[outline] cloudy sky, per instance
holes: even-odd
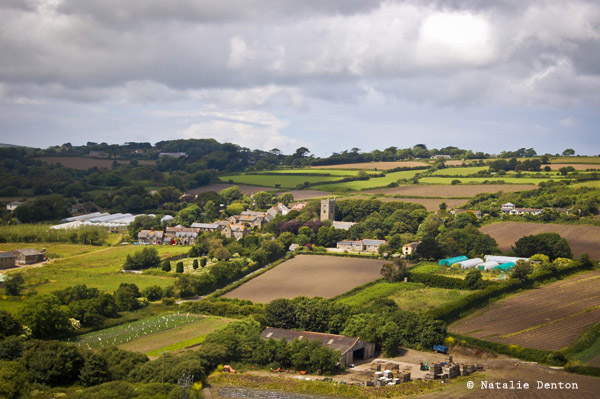
[[[0,142],[41,147],[64,143],[147,141],[208,137],[266,150],[277,148],[287,152],[304,145],[319,157],[356,146],[364,151],[391,146],[406,147],[423,142],[431,148],[452,145],[494,153],[501,150],[532,146],[539,152],[557,153],[569,147],[582,154],[600,154],[600,5],[599,1],[443,0],[400,1],[322,0],[173,0],[0,0]]]

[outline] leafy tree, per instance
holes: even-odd
[[[0,398],[18,398],[25,397],[24,395],[28,389],[28,374],[26,369],[20,362],[14,361],[4,361],[0,360]]]
[[[567,149],[565,149],[562,154],[564,156],[571,156],[575,155],[575,151],[573,149],[569,148]]]
[[[514,267],[510,277],[511,279],[518,280],[522,283],[524,283],[528,280],[528,276],[533,272],[533,266],[530,265],[529,262],[522,261],[518,261],[516,266]]]
[[[84,363],[79,373],[79,379],[84,385],[89,386],[98,385],[111,380],[111,375],[108,366],[108,362],[101,356],[87,350],[84,355]]]
[[[194,204],[190,204],[176,214],[174,222],[189,227],[193,223],[198,220],[202,217],[203,211],[198,205]]]
[[[218,216],[218,207],[216,203],[215,204],[212,200],[208,200],[204,206],[204,212],[206,220],[209,221],[216,219]]]
[[[127,255],[126,260],[123,266],[123,270],[140,270],[152,267],[158,267],[160,264],[160,259],[158,255],[158,251],[154,248],[150,247],[146,247],[132,255]]]
[[[12,314],[4,310],[0,310],[0,340],[8,336],[17,335],[22,334],[22,327],[18,320],[12,316]]]
[[[17,319],[31,330],[32,337],[43,339],[50,339],[64,336],[70,324],[67,313],[61,308],[59,300],[53,295],[37,295],[27,299],[21,308],[17,313]]]
[[[5,282],[5,294],[13,296],[17,296],[21,294],[25,287],[25,281],[21,273],[16,273],[10,275]]]
[[[137,298],[141,297],[138,287],[134,284],[125,283],[121,283],[115,293],[115,298],[117,305],[118,309],[124,311],[130,311],[135,310],[141,308],[141,305]]]
[[[529,257],[536,254],[543,254],[548,256],[551,261],[560,257],[572,259],[573,255],[568,242],[557,233],[542,233],[535,235],[525,236],[516,241],[514,248],[512,249],[516,256],[523,257]]]
[[[382,266],[380,273],[383,277],[391,283],[402,280],[408,276],[408,267],[406,261],[402,259],[396,259],[391,263],[387,263]]]
[[[78,380],[80,371],[84,364],[84,358],[81,352],[73,345],[55,341],[34,341],[28,347],[23,354],[23,362],[28,371],[31,380],[38,383],[47,384],[53,386],[69,384]]]
[[[430,237],[426,237],[421,240],[421,244],[416,248],[415,255],[422,259],[439,259],[443,257],[443,253],[442,249],[434,238]]]
[[[482,275],[480,270],[474,269],[470,269],[465,277],[465,282],[469,288],[470,289],[475,289],[479,285],[482,280]]]
[[[227,205],[231,204],[235,201],[243,199],[243,195],[239,187],[237,186],[233,186],[225,189],[220,192],[219,194],[225,201]]]
[[[153,228],[156,230],[160,229],[160,220],[159,218],[147,215],[141,215],[136,217],[132,223],[128,227],[128,232],[131,238],[136,238],[138,234],[141,230],[149,230]]]
[[[175,290],[178,292],[179,297],[185,298],[186,297],[190,297],[196,294],[198,290],[198,282],[193,276],[189,275],[183,275],[178,277],[174,285]]]
[[[155,301],[160,299],[164,296],[163,290],[160,286],[156,285],[146,288],[143,292],[144,296],[150,301]]]
[[[265,316],[267,320],[267,324],[272,327],[290,329],[296,327],[296,309],[294,304],[290,299],[280,298],[272,301],[265,306]]]
[[[138,364],[142,364],[149,361],[148,357],[142,353],[126,351],[113,346],[109,346],[100,349],[97,353],[100,356],[106,361],[111,378],[115,380],[123,380]]]

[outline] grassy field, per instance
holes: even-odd
[[[399,180],[410,179],[418,173],[423,171],[415,170],[410,171],[403,171],[390,173],[383,177],[375,177],[368,180],[360,180],[319,186],[319,189],[327,191],[355,191],[385,186],[391,183],[397,182]]]
[[[351,305],[358,305],[367,304],[377,299],[382,298],[393,299],[401,309],[409,311],[424,312],[440,306],[443,304],[459,299],[467,295],[472,292],[465,290],[447,289],[427,287],[423,284],[417,283],[398,283],[380,282],[362,290],[351,296],[340,299],[339,302]]]
[[[328,175],[339,176],[343,177],[356,176],[359,171],[357,170],[331,169],[314,169],[307,168],[303,169],[289,169],[273,170],[258,172],[256,173],[263,174],[299,174],[322,175]],[[373,174],[380,173],[370,170],[365,171],[369,174]]]
[[[550,163],[559,163],[568,164],[570,163],[575,164],[600,164],[600,157],[560,157],[558,158],[552,159],[551,158]]]
[[[352,169],[359,170],[357,169],[374,170],[387,170],[400,167],[409,167],[411,168],[416,167],[429,166],[429,164],[425,162],[415,161],[392,161],[388,162],[371,162],[357,163],[347,164],[331,165],[313,166],[312,169]]]
[[[317,175],[311,176],[305,176],[271,175],[261,174],[251,175],[242,174],[238,175],[221,176],[220,180],[226,183],[232,181],[233,183],[246,184],[261,186],[276,187],[277,183],[282,188],[293,188],[306,182],[312,183],[332,181],[340,180],[341,176],[321,176]]]
[[[474,167],[457,167],[441,169],[436,171],[431,175],[436,176],[443,175],[452,176],[465,176],[473,174],[483,170],[487,170],[490,168],[486,167],[472,166]]]
[[[116,290],[121,283],[135,283],[141,289],[156,285],[163,287],[173,284],[175,278],[169,277],[124,273],[120,271],[126,256],[140,250],[140,246],[120,246],[116,247],[92,247],[90,251],[53,260],[40,266],[36,266],[6,270],[5,275],[19,271],[23,273],[28,287],[42,294],[51,292],[79,284],[84,284],[111,293]],[[191,248],[178,246],[155,246],[161,258],[165,258],[186,253]],[[21,301],[3,297],[0,303],[0,309],[15,310],[20,307]],[[63,244],[42,244],[47,248],[48,252],[59,251],[64,247],[70,251],[74,249]],[[4,246],[5,249],[31,247],[31,245],[21,244],[11,244]]]
[[[0,243],[0,251],[10,251],[15,249],[32,248],[39,250],[46,249],[46,256],[51,259],[62,258],[83,254],[100,250],[107,247],[87,245],[55,243]]]
[[[123,345],[152,334],[168,330],[204,319],[203,316],[192,314],[183,314],[179,313],[152,316],[145,319],[101,330],[79,336],[70,340],[78,345],[94,349],[112,345]]]

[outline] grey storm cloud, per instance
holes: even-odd
[[[600,45],[600,7],[593,2],[577,1],[416,1],[241,1],[140,1],[31,0],[24,2],[3,2],[0,19],[4,33],[0,41],[0,78],[3,96],[32,96],[84,101],[104,100],[143,101],[184,99],[207,90],[264,87],[272,85],[294,88],[309,96],[338,101],[355,100],[365,93],[364,84],[370,85],[390,97],[442,103],[471,104],[492,99],[507,103],[542,102],[547,94],[554,103],[567,103],[588,98],[595,102],[600,76],[600,62],[597,56]],[[566,98],[556,98],[558,87]]]

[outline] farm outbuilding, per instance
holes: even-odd
[[[45,261],[45,254],[33,248],[27,248],[25,249],[17,249],[12,251],[16,257],[15,263],[18,265],[25,265],[39,263]]]
[[[484,258],[486,262],[493,261],[497,262],[500,264],[511,262],[515,263],[515,264],[520,260],[529,261],[529,258],[517,257],[504,256],[492,255],[485,255]]]
[[[507,262],[494,267],[494,270],[506,271],[511,269],[516,266],[516,263],[512,262]]]
[[[325,347],[335,350],[339,350],[341,354],[341,358],[340,362],[345,368],[352,364],[357,360],[365,360],[375,357],[375,344],[365,342],[357,337],[349,337],[341,335],[329,334],[304,331],[289,330],[277,328],[268,327],[260,334],[263,339],[271,339],[279,340],[284,338],[288,341],[296,339],[304,339],[321,341]]]
[[[477,267],[478,269],[483,270],[490,270],[497,266],[499,266],[499,263],[495,261],[488,261],[477,265]]]
[[[472,268],[481,264],[484,263],[483,259],[479,258],[475,258],[473,259],[469,259],[464,261],[456,262],[456,264],[460,266],[463,269],[467,269]]]
[[[465,256],[456,256],[458,257],[454,257],[440,260],[439,263],[441,265],[446,266],[450,266],[453,264],[464,261],[468,260],[469,259]]]

